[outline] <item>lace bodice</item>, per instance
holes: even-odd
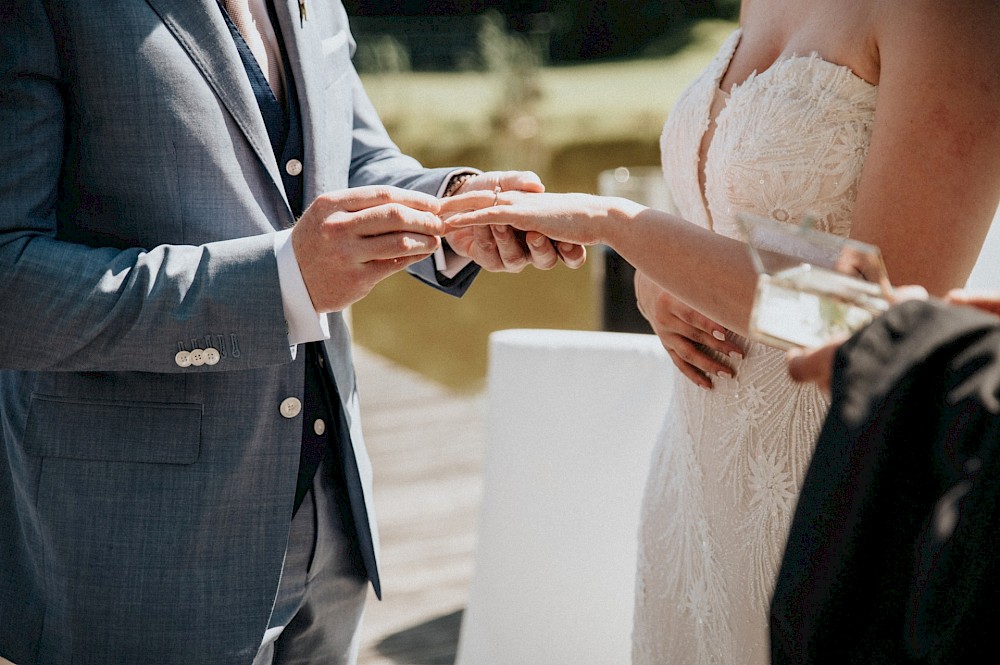
[[[715,389],[704,392],[679,375],[674,399],[657,445],[643,506],[633,649],[635,663],[767,663],[766,610],[794,504],[826,405],[818,390],[789,382],[782,351],[751,343],[745,359],[736,365],[737,379],[714,379]],[[664,173],[681,217],[729,237],[737,237],[736,214],[744,212],[794,224],[809,215],[825,230],[847,236],[861,172],[869,146],[877,89],[845,68],[812,55],[783,58],[731,90],[727,99],[718,87],[742,35],[738,30],[726,41],[709,67],[690,85],[671,112],[661,139]],[[703,140],[714,119],[716,125],[703,154]],[[698,181],[702,167],[705,187]]]

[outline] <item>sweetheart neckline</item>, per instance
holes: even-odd
[[[815,51],[807,54],[792,53],[788,55],[781,55],[777,58],[767,67],[762,70],[753,69],[743,81],[733,84],[728,91],[721,89],[721,82],[729,68],[742,38],[742,28],[737,28],[728,39],[734,42],[730,49],[722,67],[718,68],[715,83],[715,87],[724,93],[731,96],[737,89],[746,87],[751,81],[768,76],[770,72],[777,70],[799,60],[814,61],[833,68],[847,72],[852,80],[856,81],[873,90],[877,90],[878,84],[871,82],[857,74],[850,66],[834,62],[825,58]]]

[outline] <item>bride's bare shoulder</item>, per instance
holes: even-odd
[[[965,58],[974,54],[996,67],[1000,54],[1000,39],[996,38],[1000,30],[1000,3],[995,0],[951,0],[945,3],[938,0],[872,0],[872,22],[880,53],[886,55],[924,50],[944,60]]]

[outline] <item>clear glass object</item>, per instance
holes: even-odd
[[[866,325],[889,308],[891,288],[880,250],[875,246],[815,230],[808,220],[801,225],[780,223],[767,219],[744,215],[738,219],[758,277],[750,324],[751,336],[767,344],[784,349],[818,346],[837,334],[851,333]]]

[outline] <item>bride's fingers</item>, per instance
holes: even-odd
[[[493,207],[495,202],[499,201],[499,193],[489,190],[474,190],[469,192],[443,199],[440,205],[440,216],[449,221],[468,213],[474,213],[483,209]]]
[[[499,212],[497,207],[490,206],[490,207],[475,209],[467,209],[457,212],[450,216],[446,213],[442,214],[442,218],[448,226],[455,229],[473,226],[481,226],[495,224],[509,224],[510,220],[510,215],[506,212]]]
[[[707,347],[699,342],[695,336],[696,332],[692,330],[689,335],[678,333],[668,335],[671,345],[685,361],[707,376],[718,376],[722,378],[732,378],[735,374],[734,368],[727,363],[718,360],[706,351]]]
[[[687,362],[676,350],[668,348],[667,351],[673,363],[684,376],[693,383],[706,390],[712,390],[713,386],[712,382],[703,372],[693,365]]]

